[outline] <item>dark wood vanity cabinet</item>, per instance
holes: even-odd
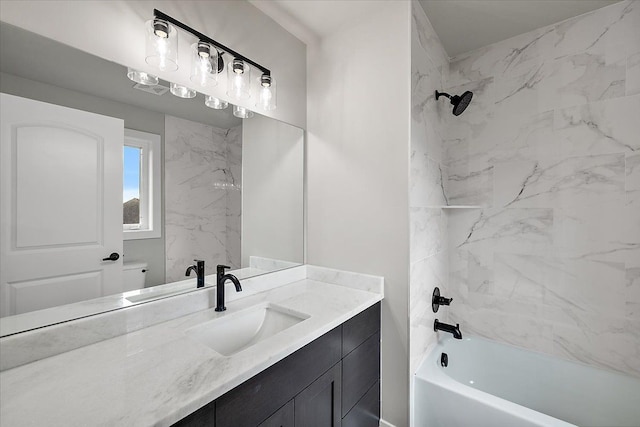
[[[371,307],[282,360],[178,422],[173,426],[258,427],[358,427],[378,426],[380,410],[380,302]]]
[[[297,395],[294,399],[295,426],[316,427],[322,427],[341,426],[341,362],[337,364]]]

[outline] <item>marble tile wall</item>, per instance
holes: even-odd
[[[208,275],[214,272],[215,265],[223,263],[234,268],[240,268],[241,170],[241,127],[223,129],[166,115],[165,122],[165,222],[166,244],[166,282],[182,280],[187,266],[192,265],[194,259],[204,259]]]
[[[241,214],[242,196],[241,192],[242,184],[242,126],[238,126],[229,129],[225,137],[226,143],[227,164],[226,209],[226,248],[228,265],[234,269],[241,268]]]
[[[451,94],[472,89],[475,99],[459,118],[447,112],[443,147],[431,149],[440,169],[447,171],[443,198],[449,205],[477,205],[478,209],[444,210],[447,224],[446,243],[437,243],[449,247],[449,288],[454,300],[448,320],[460,323],[462,331],[618,371],[640,377],[640,1],[623,1],[581,16],[485,47],[451,60],[446,85]],[[421,197],[433,199],[431,189]],[[431,249],[437,240],[431,239],[427,245]]]
[[[440,207],[448,204],[445,186],[447,182],[447,169],[443,162],[443,141],[446,122],[442,120],[444,107],[435,101],[434,91],[443,89],[445,75],[448,71],[448,58],[423,9],[415,1],[412,5],[411,51],[412,93],[410,193],[410,299],[409,306],[410,328],[410,372],[414,373],[430,346],[436,342],[437,336],[433,329],[435,317],[442,321],[447,321],[447,310],[443,309],[436,314],[431,310],[431,296],[435,286],[439,286],[443,294],[447,293],[448,271],[447,236],[446,216]]]

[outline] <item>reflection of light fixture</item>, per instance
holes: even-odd
[[[208,42],[199,41],[191,46],[192,51],[191,60],[191,81],[201,86],[208,86],[212,87],[217,85],[217,78],[219,70],[219,61],[221,60],[216,49]]]
[[[131,80],[137,83],[150,86],[154,86],[158,84],[159,80],[157,76],[152,75],[145,72],[139,71],[132,68],[127,68],[127,77]]]
[[[234,104],[233,109],[233,114],[234,116],[239,118],[246,119],[253,117],[254,113],[250,110],[244,107],[239,106]]]
[[[163,71],[172,71],[177,70],[178,66],[177,51],[177,32],[174,27],[164,20],[157,18],[146,22],[147,33],[146,42],[146,62],[151,65]]]
[[[248,99],[250,96],[250,66],[240,59],[235,59],[228,65],[227,80],[227,94],[233,99]]]
[[[194,98],[196,95],[196,91],[185,86],[174,83],[170,83],[170,92],[174,95],[181,98]]]
[[[275,80],[270,75],[264,74],[259,78],[259,87],[258,100],[255,106],[267,111],[276,109],[276,84]]]
[[[217,109],[224,109],[228,107],[228,102],[212,96],[206,96],[205,99],[205,105],[210,108]]]

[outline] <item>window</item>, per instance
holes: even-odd
[[[155,238],[161,237],[161,213],[160,194],[161,190],[160,135],[125,129],[123,156],[123,222],[124,240],[136,239]]]

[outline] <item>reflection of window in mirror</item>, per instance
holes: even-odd
[[[161,237],[160,181],[161,177],[160,150],[160,136],[153,134],[125,129],[123,152],[123,222],[124,240],[152,238]]]
[[[144,186],[144,175],[146,171],[147,163],[144,158],[147,153],[144,152],[143,148],[129,145],[125,142],[123,152],[123,218],[124,230],[132,230],[141,228],[140,202],[140,192],[141,182]]]

